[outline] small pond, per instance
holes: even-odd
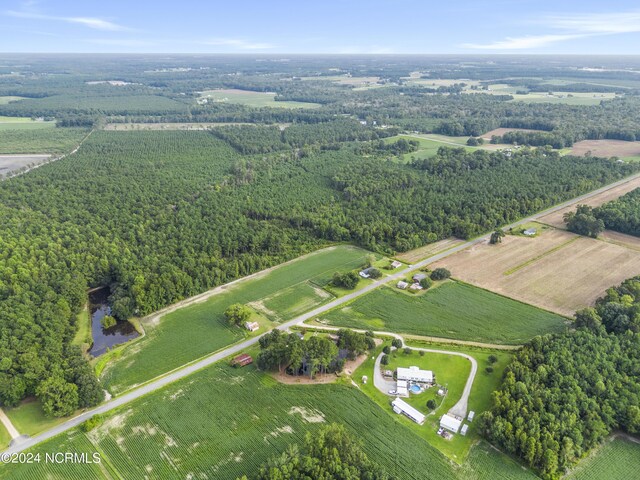
[[[89,293],[89,312],[91,317],[93,344],[89,352],[92,356],[96,357],[105,353],[108,349],[132,339],[139,335],[131,323],[124,321],[118,321],[116,325],[105,330],[101,324],[101,320],[112,312],[108,302],[108,298],[110,293],[108,288],[102,288]]]

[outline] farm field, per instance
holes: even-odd
[[[587,458],[578,464],[576,468],[565,477],[568,480],[598,480],[602,479],[613,480],[625,480],[637,478],[640,467],[640,443],[635,443],[620,437],[615,437],[612,439],[608,439],[605,444]]]
[[[284,101],[275,101],[276,94],[275,93],[230,89],[223,89],[221,90],[209,90],[201,92],[200,99],[200,103],[204,98],[214,102],[222,102],[235,103],[245,105],[252,107],[263,107],[296,108],[318,108],[320,104],[308,102]]]
[[[451,281],[433,288],[422,294],[414,296],[391,287],[380,288],[324,315],[323,320],[334,326],[367,329],[500,344],[521,344],[536,335],[562,331],[565,327],[564,319],[556,315],[463,283]]]
[[[0,154],[59,154],[71,151],[79,144],[82,139],[89,131],[82,128],[33,128],[1,129],[2,139],[0,143]]]
[[[104,423],[86,435],[74,430],[40,446],[35,451],[100,451],[103,463],[120,478],[216,478],[233,479],[245,474],[253,474],[261,463],[284,450],[290,444],[300,442],[307,431],[313,432],[325,424],[333,422],[343,423],[348,430],[363,440],[365,452],[397,478],[410,479],[437,478],[456,479],[455,470],[440,453],[379,408],[365,395],[353,387],[339,384],[302,386],[282,385],[267,375],[258,373],[252,365],[239,370],[220,363],[109,414]],[[14,480],[43,478],[70,478],[69,470],[77,466],[50,465],[35,467],[27,465],[0,465],[0,478]],[[87,478],[94,474],[101,478],[92,465],[87,467]]]
[[[172,310],[159,319],[156,313],[142,322],[146,335],[139,340],[121,350],[117,361],[106,366],[102,376],[110,391],[117,393],[192,361],[242,339],[246,334],[243,329],[229,326],[224,317],[225,308],[234,303],[248,304],[271,320],[288,320],[333,298],[321,288],[330,281],[334,272],[356,268],[364,262],[368,252],[351,246],[336,246],[316,252],[272,269],[213,290],[209,298],[189,306]]]
[[[506,133],[511,132],[541,132],[541,130],[528,129],[524,128],[497,128],[486,133],[480,136],[486,140],[491,140],[492,136],[502,136]]]
[[[627,248],[640,251],[640,237],[635,236],[618,232],[611,230],[606,230],[600,234],[598,238],[601,240],[615,244],[623,246]]]
[[[583,201],[577,203],[588,205],[592,207],[596,207],[615,199],[635,189],[640,187],[640,175],[627,182],[617,186]],[[539,218],[540,222],[560,228],[564,228],[565,226],[563,219],[564,214],[570,211],[575,211],[577,205],[575,204]]]
[[[453,237],[446,239],[434,243],[428,244],[422,247],[399,254],[395,256],[398,260],[411,264],[415,263],[423,259],[454,247],[464,242],[464,241]]]
[[[396,141],[401,138],[408,140],[416,140],[420,144],[417,151],[407,153],[400,156],[400,159],[405,163],[409,162],[413,157],[418,158],[428,158],[436,155],[439,148],[446,146],[452,147],[459,146],[468,151],[474,151],[475,147],[469,147],[464,144],[459,144],[457,140],[459,137],[451,137],[451,140],[431,139],[426,136],[410,135],[397,135],[399,136],[390,137],[384,140],[388,143]],[[466,142],[467,137],[464,137]]]
[[[481,441],[472,448],[463,467],[460,475],[461,479],[486,480],[539,480],[539,477],[530,470],[522,466],[508,456],[501,453],[485,441]]]
[[[39,164],[48,159],[51,155],[37,155],[33,154],[31,155],[0,155],[0,174],[6,174],[32,164]]]
[[[602,101],[610,100],[616,97],[615,93],[567,92],[551,92],[551,94],[543,92],[533,92],[526,94],[520,94],[510,93],[515,98],[511,101],[517,102],[534,103],[549,103],[573,105],[598,105]]]
[[[250,123],[236,122],[210,122],[192,123],[194,122],[176,123],[167,122],[165,123],[110,123],[104,126],[104,130],[122,131],[141,130],[206,130],[215,127],[231,125],[254,125]]]
[[[590,152],[593,156],[608,157],[616,156],[623,159],[634,160],[640,160],[640,141],[633,142],[620,140],[584,140],[574,144],[571,150],[571,154],[580,156]]]
[[[448,268],[454,277],[476,286],[567,316],[572,316],[576,310],[593,304],[607,288],[640,273],[640,252],[615,244],[580,236],[562,230],[544,229],[534,238],[506,235],[501,245],[490,245],[485,242],[459,252],[434,264],[433,268],[442,267]]]

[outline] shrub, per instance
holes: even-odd
[[[104,421],[104,415],[100,414],[96,414],[81,424],[80,427],[81,430],[86,433],[92,430],[101,425]]]
[[[389,356],[386,354],[382,356],[381,360],[381,364],[384,365],[388,365],[389,363]]]
[[[492,354],[488,357],[488,361],[490,364],[494,364],[499,361],[497,356]]]
[[[437,268],[431,273],[430,278],[435,281],[439,280],[443,280],[448,278],[451,276],[451,272],[448,269],[440,267],[442,268]]]
[[[428,276],[420,281],[420,285],[421,285],[423,289],[427,289],[431,287],[433,283],[433,282]]]
[[[409,347],[405,347],[404,350],[404,354],[406,355],[410,355],[412,353],[412,349]]]
[[[429,410],[434,410],[437,406],[437,404],[435,400],[433,399],[431,399],[427,401],[426,405]]]
[[[117,324],[117,321],[115,317],[109,315],[105,315],[101,320],[101,326],[105,329],[111,328]]]
[[[425,354],[425,352],[421,350],[420,349],[419,354],[420,356],[424,356]]]
[[[493,367],[489,366],[488,365],[485,369],[486,373],[490,374],[493,373],[494,369]]]
[[[383,353],[387,354],[387,355],[391,353],[391,349],[388,345],[383,348]]]
[[[396,348],[401,348],[402,346],[402,340],[398,339],[399,338],[394,338],[392,341],[392,346]]]

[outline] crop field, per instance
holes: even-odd
[[[107,366],[102,376],[110,390],[115,393],[164,373],[242,339],[246,331],[228,325],[224,317],[225,308],[234,303],[248,304],[271,320],[289,319],[332,298],[318,287],[329,281],[336,270],[348,270],[361,266],[369,252],[351,246],[337,246],[322,250],[267,271],[229,285],[217,288],[207,300],[167,313],[158,321],[156,315],[143,322],[146,336],[125,348],[117,362]]]
[[[634,250],[640,251],[640,237],[635,236],[618,232],[611,230],[606,230],[600,234],[598,238],[602,240],[628,248]]]
[[[390,287],[380,288],[326,314],[323,318],[331,325],[376,330],[500,344],[520,344],[539,334],[563,331],[565,327],[563,319],[556,315],[475,287],[457,282],[447,282],[420,295],[413,296]]]
[[[396,258],[401,261],[410,264],[415,263],[423,259],[454,247],[464,242],[456,238],[452,237],[434,243],[428,244],[422,247],[396,255]]]
[[[260,92],[231,89],[223,89],[221,90],[210,90],[202,92],[199,102],[205,99],[214,102],[222,102],[235,103],[245,105],[252,107],[293,108],[315,108],[321,105],[309,102],[283,101],[275,101],[276,94],[268,92]]]
[[[593,155],[607,158],[615,156],[625,159],[636,160],[640,160],[640,141],[633,142],[618,140],[584,140],[574,144],[571,150],[571,154],[580,156],[589,152]]]
[[[609,440],[596,452],[580,463],[566,478],[569,480],[598,480],[602,479],[613,480],[627,480],[638,477],[638,473],[640,470],[640,443],[636,443],[618,437]]]
[[[639,176],[632,179],[627,182],[592,197],[586,200],[577,203],[588,205],[592,207],[596,207],[615,199],[635,189],[640,187],[640,176]],[[540,222],[560,228],[564,228],[565,226],[563,219],[564,214],[571,211],[575,211],[576,207],[576,203],[565,208],[544,216],[539,219]]]
[[[630,249],[620,245],[580,236],[562,230],[548,229],[542,231],[534,238],[507,235],[501,245],[489,245],[487,241],[471,247],[435,263],[433,267],[445,267],[451,270],[453,276],[466,282],[526,303],[567,316],[572,316],[576,310],[592,304],[609,287],[640,273],[640,251]]]
[[[603,101],[610,100],[616,97],[616,93],[582,92],[551,92],[551,94],[542,92],[533,92],[526,94],[519,94],[511,93],[514,102],[537,103],[548,103],[574,105],[597,105]]]
[[[0,144],[0,154],[58,154],[68,152],[77,146],[82,139],[89,131],[81,128],[32,128],[24,129],[20,128],[18,129],[0,129],[2,137]]]
[[[530,470],[522,466],[508,456],[498,451],[485,441],[481,441],[472,448],[465,463],[462,467],[461,478],[472,480],[536,480],[540,478]]]
[[[283,451],[290,444],[300,442],[306,433],[332,422],[343,423],[353,434],[362,439],[366,453],[397,478],[410,479],[438,478],[445,479],[457,478],[452,467],[440,453],[377,406],[365,395],[353,387],[339,384],[302,386],[282,385],[267,375],[258,373],[252,366],[239,370],[223,364],[218,364],[111,413],[102,425],[85,435],[76,430],[56,438],[38,447],[36,451],[100,451],[103,464],[115,473],[114,478],[214,478],[233,479],[245,474],[253,474],[261,463]],[[0,465],[0,478],[16,480],[46,478],[70,478],[83,472],[77,465],[62,464],[56,465]],[[101,477],[94,465],[90,465],[84,478]]]
[[[0,174],[6,174],[26,166],[38,164],[48,159],[51,155],[35,155],[0,155]]]

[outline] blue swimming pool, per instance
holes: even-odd
[[[418,385],[412,385],[410,389],[412,393],[420,393],[421,389]]]

